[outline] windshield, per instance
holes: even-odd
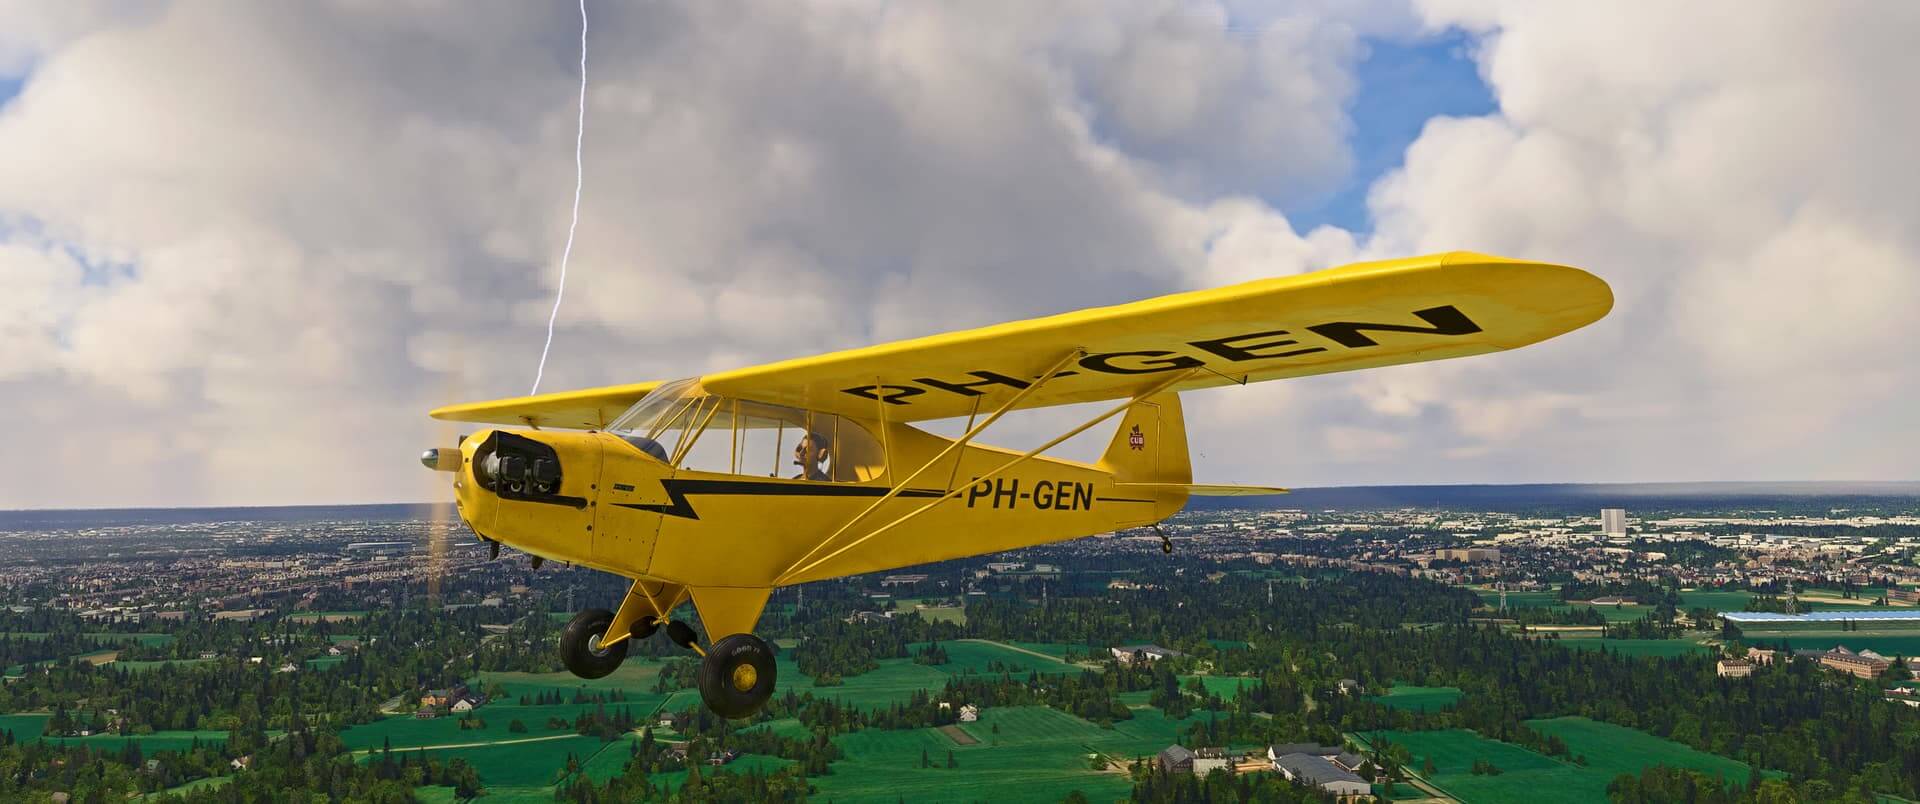
[[[885,467],[884,449],[864,425],[844,416],[706,394],[694,379],[663,383],[619,417],[606,429],[662,463],[695,471],[830,482],[854,482],[880,479]]]

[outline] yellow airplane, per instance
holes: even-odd
[[[531,429],[484,429],[421,456],[430,468],[453,473],[459,514],[483,541],[613,573],[634,581],[617,610],[589,609],[576,614],[558,639],[564,665],[583,678],[605,677],[625,659],[627,640],[647,637],[663,626],[674,641],[702,655],[698,686],[709,709],[725,717],[747,717],[769,700],[776,680],[773,652],[751,633],[773,588],[1018,548],[1158,523],[1181,509],[1190,495],[1278,493],[1283,489],[1193,484],[1179,391],[1473,355],[1525,346],[1595,322],[1610,310],[1613,296],[1604,281],[1575,268],[1456,252],[1349,266],[792,360],[668,382],[648,382],[449,406],[431,412],[433,418]],[[977,435],[1013,410],[1102,400],[1118,403],[1034,449],[1018,452],[974,443]],[[1092,464],[1041,456],[1049,448],[1116,416],[1120,424],[1102,459]],[[713,642],[702,649],[692,628],[667,616],[689,597]],[[950,440],[911,426],[917,421],[968,418],[964,435]]]

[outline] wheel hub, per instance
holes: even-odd
[[[757,683],[757,671],[751,664],[743,663],[734,668],[731,674],[731,683],[737,691],[745,693],[752,690]]]

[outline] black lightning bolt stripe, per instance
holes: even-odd
[[[1147,499],[1097,497],[1096,497],[1096,501],[1107,502],[1147,503],[1157,502],[1155,500]]]
[[[660,483],[671,501],[667,504],[615,503],[619,507],[658,513],[668,516],[698,520],[699,516],[687,498],[691,495],[846,497],[883,497],[888,491],[887,487],[808,483],[793,483],[691,479],[664,479]],[[908,488],[895,495],[902,498],[938,498],[948,493],[940,490]]]

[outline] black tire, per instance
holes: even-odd
[[[757,712],[771,697],[776,681],[776,666],[773,651],[764,641],[750,634],[735,634],[721,640],[708,649],[702,661],[698,677],[699,688],[704,702],[711,711],[726,718],[735,719],[748,717]]]
[[[609,648],[600,648],[599,641],[606,633],[612,622],[613,614],[605,609],[587,609],[576,614],[562,630],[559,640],[560,658],[570,672],[583,679],[597,679],[607,676],[620,666],[628,653],[628,644],[624,642]]]

